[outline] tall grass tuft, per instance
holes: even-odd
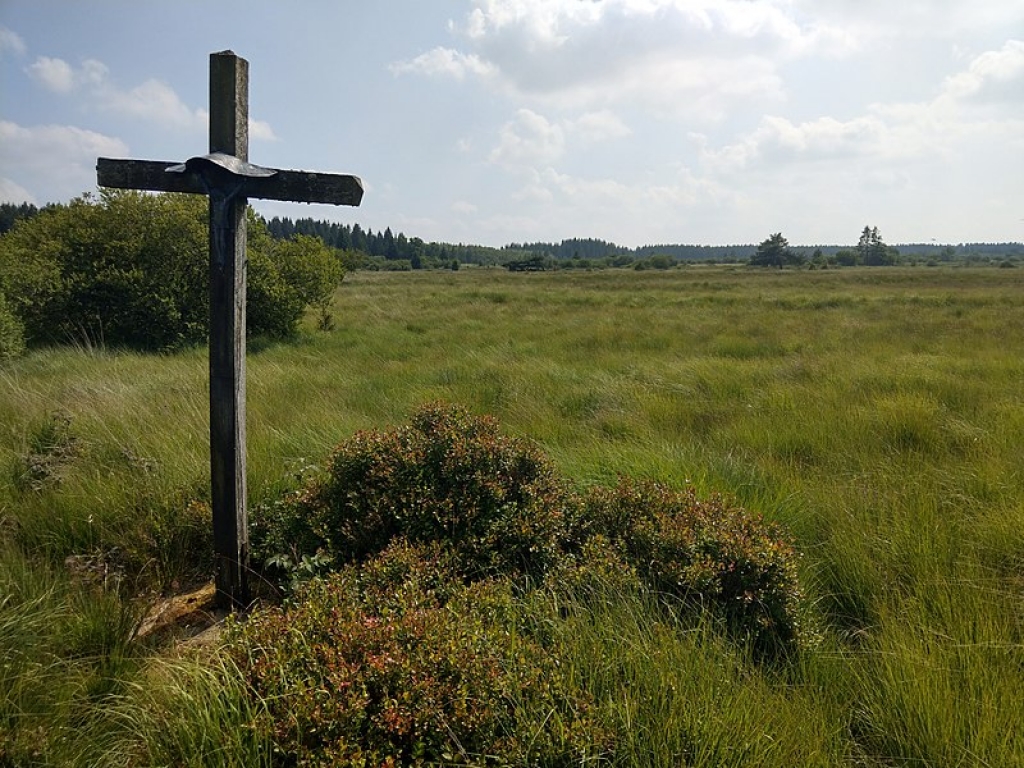
[[[839,766],[849,747],[844,734],[835,724],[827,694],[804,681],[798,684],[762,675],[743,651],[728,643],[710,621],[684,619],[653,594],[625,588],[618,577],[606,583],[592,579],[583,591],[554,590],[533,607],[534,620],[544,616],[574,680],[591,695],[618,735],[614,764],[621,766],[731,766],[770,765]]]

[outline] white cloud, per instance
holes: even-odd
[[[893,38],[946,37],[980,29],[1013,29],[1024,20],[1024,6],[1017,0],[989,0],[971,3],[958,0],[858,0],[791,0],[794,13],[824,20],[829,24],[847,30],[864,44],[879,43]]]
[[[478,210],[478,206],[470,202],[463,200],[458,200],[452,204],[451,209],[454,213],[462,215],[470,215],[475,214]]]
[[[18,56],[23,55],[27,52],[27,48],[21,37],[11,30],[0,25],[0,55],[7,53],[11,53]]]
[[[58,199],[67,199],[96,186],[95,163],[98,156],[124,157],[130,154],[127,145],[119,139],[72,126],[56,125],[45,125],[28,128],[10,121],[0,120],[0,165],[6,174],[5,185],[14,185],[29,193],[27,199],[36,199],[42,196],[32,190],[47,190],[48,202]]]
[[[127,146],[119,139],[73,126],[47,125],[30,128],[26,128],[10,121],[0,120],[0,141],[1,151],[6,155],[4,165],[10,167],[20,158],[24,159],[39,158],[49,161],[48,156],[57,154],[66,155],[80,155],[93,161],[97,155],[116,156],[127,152]]]
[[[267,121],[257,120],[250,118],[249,123],[249,135],[251,139],[266,141],[276,141],[278,138],[270,125]],[[208,114],[203,110],[202,119],[204,124],[208,124]]]
[[[701,119],[719,119],[730,105],[753,98],[775,100],[782,90],[775,60],[818,53],[830,55],[856,47],[842,27],[817,22],[801,24],[785,2],[750,2],[746,0],[605,0],[596,3],[577,0],[475,0],[473,10],[452,28],[469,45],[469,53],[440,47],[394,69],[463,78],[469,75],[482,75],[520,97],[544,98],[552,106],[589,109],[627,102],[640,103],[677,115],[687,105],[685,114]]]
[[[967,70],[947,79],[943,89],[943,94],[956,99],[973,99],[1011,102],[1019,105],[1024,97],[1024,41],[1008,40],[1000,50],[985,52],[972,61]]]
[[[107,82],[102,82],[96,94],[102,108],[121,114],[152,122],[184,129],[201,130],[205,127],[207,119],[206,111],[199,109],[193,109],[187,106],[170,86],[160,80],[150,79],[129,90],[122,90],[112,86]]]
[[[783,164],[797,162],[816,162],[845,159],[879,151],[887,137],[888,127],[876,116],[866,116],[843,121],[830,117],[823,117],[797,124],[779,116],[765,116],[757,128],[741,140],[718,149],[703,149],[702,156],[705,165],[715,171],[730,173],[742,171],[752,166]]]
[[[85,60],[77,71],[63,59],[40,56],[26,69],[32,79],[47,89],[57,93],[69,93],[82,86],[98,87],[103,85],[108,73],[107,67],[100,62],[92,59]]]
[[[976,103],[999,101],[1017,105],[1024,90],[1024,43],[1009,40],[1000,50],[983,53],[970,62],[966,69],[945,80],[937,97],[929,101],[870,105],[865,114],[844,120],[825,116],[797,123],[778,116],[764,116],[755,130],[737,141],[715,149],[703,148],[702,157],[706,167],[722,173],[760,167],[767,169],[800,163],[809,164],[859,158],[880,162],[897,163],[929,157],[935,161],[972,151],[965,142],[993,144],[1024,141],[1024,118],[1014,111],[980,117],[971,109]]]
[[[514,120],[507,123],[501,128],[498,146],[491,151],[489,159],[493,163],[510,168],[525,166],[531,167],[550,164],[562,156],[565,146],[565,131],[562,126],[548,121],[545,117],[531,110],[523,108],[518,111]]]
[[[633,131],[615,114],[607,109],[594,112],[589,112],[582,115],[572,123],[572,131],[588,142],[598,142],[606,140],[622,138],[630,135]]]
[[[93,86],[102,86],[105,82],[109,73],[108,67],[100,61],[93,59],[85,59],[77,75],[78,82]]]
[[[108,66],[94,59],[85,59],[77,69],[61,59],[40,56],[27,69],[32,79],[51,91],[66,94],[83,89],[91,104],[102,110],[179,130],[202,132],[207,129],[209,117],[206,109],[189,107],[168,83],[155,79],[149,79],[130,89],[124,89],[111,82]],[[271,141],[278,139],[269,122],[250,118],[249,131],[252,139]]]
[[[71,67],[64,60],[40,56],[28,69],[30,76],[49,90],[60,93],[67,93],[73,89],[75,82],[75,76]]]
[[[714,210],[722,205],[733,207],[735,194],[707,179],[698,178],[686,167],[666,168],[654,184],[647,178],[629,181],[609,176],[581,176],[548,168],[521,174],[522,182],[516,190],[494,204],[483,206],[473,221],[484,230],[497,233],[506,240],[547,240],[573,236],[596,237],[632,246],[658,242],[694,242],[693,223],[699,221],[703,225],[722,216]]]
[[[488,158],[490,162],[512,171],[537,171],[557,163],[568,152],[577,147],[588,147],[602,142],[625,138],[633,132],[614,112],[606,110],[585,113],[574,119],[567,118],[553,121],[530,109],[523,108],[517,111],[515,118],[501,126],[497,145],[491,151]]]
[[[437,47],[411,60],[394,63],[390,68],[394,74],[416,73],[431,76],[448,76],[462,81],[467,75],[482,77],[489,75],[493,70],[493,66],[473,54],[468,55],[452,49],[443,47]]]

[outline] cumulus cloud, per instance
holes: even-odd
[[[445,47],[437,47],[408,61],[403,61],[392,64],[390,68],[394,74],[416,73],[431,76],[448,76],[458,80],[463,80],[469,75],[484,77],[493,72],[493,66],[474,54],[467,54]]]
[[[0,202],[7,202],[20,204],[24,202],[35,205],[39,205],[39,200],[29,191],[12,180],[0,176]]]
[[[470,202],[463,200],[457,200],[451,205],[451,209],[454,213],[462,215],[470,215],[475,214],[478,210],[478,206]]]
[[[565,132],[562,127],[549,121],[544,116],[525,108],[518,111],[515,119],[505,124],[500,130],[499,143],[490,154],[490,161],[496,164],[511,167],[546,165],[555,161],[563,154],[565,143]]]
[[[78,70],[62,59],[40,56],[26,69],[32,79],[47,89],[57,93],[68,93],[82,86],[102,86],[108,74],[108,68],[100,62],[92,59],[86,59]]]
[[[30,76],[49,90],[62,93],[70,92],[74,86],[75,78],[72,68],[63,60],[43,56],[38,58],[28,69]]]
[[[510,170],[536,169],[545,167],[555,163],[574,147],[587,147],[603,142],[628,137],[633,131],[613,112],[606,110],[585,113],[574,119],[551,120],[530,109],[522,108],[516,114],[515,118],[505,123],[499,131],[498,143],[490,152],[489,161]]]
[[[982,101],[1010,101],[1019,104],[1024,93],[1024,41],[1016,40],[1008,40],[1000,50],[985,52],[972,61],[966,70],[946,79],[943,90],[944,95],[957,99],[974,99]]]
[[[579,135],[582,140],[589,142],[598,142],[611,139],[623,138],[630,135],[632,131],[619,116],[607,109],[583,114],[572,123],[573,132]]]
[[[844,121],[827,116],[799,123],[777,116],[765,116],[755,130],[738,141],[716,149],[703,148],[702,157],[705,165],[717,171],[734,172],[763,164],[772,165],[797,162],[817,162],[844,159],[877,152],[887,137],[888,127],[876,116],[864,116]]]
[[[159,80],[151,79],[129,90],[121,90],[104,81],[96,94],[102,107],[117,113],[134,117],[143,120],[186,129],[200,130],[206,125],[207,117],[205,110],[191,108],[183,102],[174,90],[167,84]]]
[[[111,80],[108,66],[99,61],[86,58],[78,68],[61,59],[39,56],[26,70],[33,80],[52,92],[64,94],[81,91],[89,98],[91,104],[101,110],[176,129],[201,132],[206,130],[209,117],[206,109],[189,107],[171,86],[162,80],[148,79],[136,86],[126,89],[120,87]],[[276,140],[274,131],[268,122],[250,119],[250,137],[261,140]]]
[[[781,93],[775,60],[817,53],[840,53],[853,48],[843,27],[819,23],[800,23],[785,3],[738,0],[605,0],[596,3],[577,0],[475,0],[473,10],[452,28],[467,45],[467,52],[442,47],[392,67],[395,72],[414,72],[458,78],[481,75],[515,95],[546,99],[551,103],[585,110],[625,102],[636,102],[676,111],[684,103],[696,104],[686,113],[697,118],[719,119],[729,103],[753,97],[775,99]]]
[[[250,117],[249,124],[249,134],[250,138],[264,141],[276,141],[278,138],[274,132],[268,121],[256,120]],[[203,110],[202,117],[204,124],[208,124],[208,114]]]
[[[1018,104],[1024,89],[1024,43],[1010,40],[998,50],[986,52],[974,58],[964,70],[946,79],[934,99],[916,102],[871,105],[865,114],[842,120],[827,115],[798,123],[779,116],[764,116],[753,132],[719,148],[709,148],[705,139],[701,157],[707,167],[723,172],[798,163],[812,164],[838,160],[862,158],[895,163],[929,157],[936,159],[951,156],[962,149],[965,141],[993,143],[1018,140],[1024,130],[1024,120],[1008,112],[994,118],[990,115],[978,116],[971,108],[980,103],[1004,102]]]
[[[667,170],[656,185],[645,179],[629,180],[602,175],[586,176],[548,168],[523,174],[521,185],[508,197],[515,202],[516,215],[507,214],[508,207],[483,207],[474,220],[478,226],[515,240],[551,239],[553,231],[563,235],[597,237],[632,246],[658,242],[693,241],[693,221],[708,222],[722,216],[714,211],[719,205],[733,205],[734,193],[707,179],[697,177],[686,166]]]
[[[10,121],[0,120],[0,144],[4,157],[4,166],[11,167],[21,159],[28,161],[37,158],[48,163],[63,163],[50,159],[56,155],[86,157],[91,164],[97,155],[114,156],[127,152],[127,147],[120,139],[72,126],[50,125],[27,128]]]
[[[956,0],[857,0],[791,0],[793,12],[801,15],[819,19],[832,26],[844,28],[863,45],[888,41],[895,37],[903,38],[924,37],[945,37],[962,34],[970,30],[999,28],[1012,29],[1019,26],[1024,19],[1024,6],[1016,0],[986,0],[982,3],[967,3]]]
[[[60,200],[69,198],[95,186],[95,163],[98,156],[128,156],[128,146],[119,139],[72,126],[52,125],[25,127],[10,121],[0,120],[0,165],[5,171],[4,194],[19,190],[24,194],[22,200],[33,200],[37,197],[30,193],[30,188],[54,190]]]

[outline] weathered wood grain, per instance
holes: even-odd
[[[250,602],[246,472],[246,357],[245,353],[246,255],[246,199],[213,193],[210,197],[210,331],[209,368],[210,378],[211,502],[213,510],[213,533],[217,567],[215,577],[219,602],[226,607],[245,607]],[[245,160],[248,156],[248,62],[226,51],[210,55],[210,113],[209,136],[210,152],[223,152]]]
[[[364,191],[361,179],[356,176],[297,170],[277,170],[273,177],[245,180],[240,194],[245,198],[310,203],[357,206],[361,203]],[[98,158],[97,176],[100,187],[200,194],[206,194],[205,186],[196,173],[173,173],[165,170],[179,163],[172,161],[162,161]]]

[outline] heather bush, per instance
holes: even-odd
[[[721,618],[729,634],[749,644],[757,657],[772,658],[796,649],[807,636],[801,625],[802,595],[798,578],[796,553],[777,527],[767,523],[760,516],[730,503],[718,496],[700,500],[692,488],[676,491],[654,483],[622,479],[615,488],[596,487],[587,494],[579,520],[593,534],[612,542],[649,588],[681,599],[686,604],[709,611]]]
[[[527,442],[500,434],[495,419],[473,416],[458,407],[436,404],[417,410],[410,426],[358,433],[335,449],[326,469],[283,503],[269,505],[254,514],[254,552],[268,556],[284,551],[297,560],[303,555],[327,554],[339,565],[363,560],[378,553],[399,537],[414,543],[443,542],[452,550],[465,577],[476,578],[498,574],[540,577],[560,555],[564,508],[568,496],[547,460]]]
[[[807,635],[801,628],[802,597],[798,580],[795,552],[775,526],[721,498],[698,499],[692,490],[677,492],[655,484],[624,480],[615,488],[596,487],[581,496],[569,491],[542,455],[526,442],[499,434],[494,418],[476,417],[454,406],[434,404],[421,408],[406,427],[358,433],[336,448],[325,470],[312,475],[298,491],[254,511],[253,546],[258,560],[267,565],[289,564],[286,581],[297,582],[301,563],[333,567],[367,560],[397,541],[444,546],[448,571],[457,579],[471,580],[500,575],[526,578],[531,583],[574,585],[582,590],[595,577],[615,576],[622,587],[637,579],[650,589],[681,599],[686,606],[716,615],[732,637],[750,645],[759,658],[773,657],[795,649]]]
[[[269,708],[275,747],[297,764],[333,766],[514,765],[576,765],[608,755],[615,740],[587,696],[564,675],[554,652],[520,631],[515,598],[508,581],[485,580],[467,586],[452,577],[452,561],[435,545],[413,546],[400,542],[360,566],[350,565],[324,579],[308,583],[288,605],[259,611],[230,631],[228,647],[253,695]]]

